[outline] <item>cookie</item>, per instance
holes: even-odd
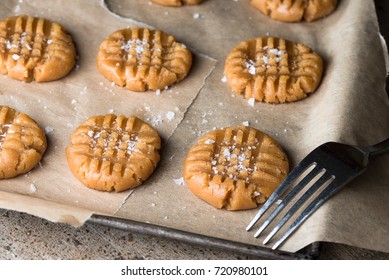
[[[315,91],[321,82],[323,70],[323,62],[321,57],[310,48],[302,44],[278,38],[270,37],[258,37],[240,43],[230,51],[226,59],[224,71],[228,84],[234,93],[245,96],[245,98],[270,103],[282,103],[296,101],[304,98]]]
[[[14,79],[25,81],[47,82],[59,79],[67,75],[71,70],[75,64],[76,52],[71,36],[66,33],[61,25],[43,18],[21,15],[8,18],[0,21],[0,73]]]
[[[39,127],[37,123],[26,114],[18,112],[14,109],[6,106],[0,105],[0,179],[12,178],[18,175],[26,173],[35,167],[41,160],[47,146],[47,141],[44,131]]]
[[[189,188],[196,196],[217,208],[225,208],[229,210],[241,210],[253,208],[266,201],[275,189],[287,175],[289,168],[288,158],[280,146],[269,136],[262,132],[251,127],[243,126],[232,128],[227,128],[210,132],[198,140],[197,144],[191,147],[184,162],[184,178]]]
[[[66,153],[68,164],[72,172],[82,183],[91,188],[102,191],[114,191],[119,192],[134,188],[140,185],[152,174],[158,163],[160,158],[159,151],[161,144],[160,138],[156,130],[140,119],[134,116],[128,118],[124,116],[117,116],[113,114],[108,114],[99,116],[91,117],[75,130],[71,136],[71,145],[66,149]]]
[[[183,4],[194,5],[198,4],[202,2],[202,0],[151,0],[154,2],[161,5],[168,6],[182,6]]]
[[[252,0],[251,4],[261,11],[264,14],[271,17],[273,19],[285,22],[297,22],[305,20],[305,21],[310,22],[326,16],[332,13],[335,9],[337,4],[337,0]]]
[[[192,55],[185,45],[178,43],[174,37],[158,30],[151,30],[143,28],[129,28],[117,31],[112,34],[102,42],[99,48],[97,58],[97,65],[100,72],[109,80],[120,86],[125,87],[133,91],[157,90],[165,88],[185,78],[191,68],[192,60]]]

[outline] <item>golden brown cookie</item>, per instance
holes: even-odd
[[[191,67],[192,61],[192,53],[182,44],[177,42],[174,37],[158,30],[151,30],[143,28],[129,28],[114,32],[105,40],[100,45],[97,57],[97,65],[100,72],[109,80],[116,84],[127,88],[134,91],[145,91],[149,89],[154,90],[163,89],[183,79],[188,73]]]
[[[0,179],[11,178],[28,172],[39,163],[46,149],[47,145],[46,137],[44,131],[40,128],[36,122],[26,115],[6,106],[0,105]]]
[[[239,126],[235,128],[227,128],[210,132],[198,140],[197,144],[190,148],[184,163],[184,178],[189,188],[196,196],[217,208],[226,208],[230,210],[240,210],[254,208],[259,204],[265,202],[275,189],[287,175],[289,166],[287,157],[280,146],[269,136],[251,127]]]
[[[194,5],[198,4],[202,2],[202,0],[152,0],[152,1],[161,5],[168,6],[182,6],[183,4]]]
[[[11,17],[0,21],[0,73],[8,76],[14,79],[26,81],[46,82],[59,79],[68,74],[75,64],[76,51],[71,36],[66,33],[61,25],[46,19],[42,18],[27,16],[24,15]]]
[[[310,22],[326,16],[333,12],[335,9],[337,4],[337,0],[252,0],[251,4],[261,11],[264,14],[269,16],[273,19],[286,22],[296,22],[304,20]]]
[[[246,99],[254,98],[257,101],[263,101],[269,103],[282,103],[300,100],[316,90],[320,83],[322,77],[323,67],[323,62],[320,56],[311,49],[305,45],[278,38],[270,37],[258,37],[240,43],[235,47],[231,51],[226,59],[224,71],[227,81],[233,92],[239,94],[243,94]]]
[[[156,130],[140,119],[134,116],[128,118],[124,116],[118,116],[111,114],[91,117],[75,130],[71,137],[71,144],[66,150],[67,161],[71,170],[78,179],[87,186],[91,188],[103,191],[114,191],[118,192],[127,190],[139,186],[152,174],[158,163],[160,158],[159,151],[161,144],[160,138]]]

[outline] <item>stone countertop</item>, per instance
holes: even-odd
[[[254,257],[216,249],[212,249],[157,237],[140,234],[88,223],[78,229],[65,224],[53,223],[27,214],[0,209],[0,259],[114,259],[161,259],[233,259],[253,259]],[[389,259],[389,253],[385,253],[367,250],[339,244],[321,243],[318,259]],[[381,32],[387,41],[389,37],[389,24],[387,15],[389,11],[389,2],[385,0],[375,0],[380,23]]]
[[[147,235],[137,234],[100,225],[86,224],[78,229],[66,224],[56,224],[27,214],[0,209],[0,259],[78,259],[93,259],[97,260],[106,259],[110,260],[115,259],[138,260],[148,259],[157,260],[171,259],[192,260],[219,260],[223,259],[236,260],[255,259],[254,257],[227,251],[203,247]],[[318,259],[389,259],[389,253],[377,252],[338,244],[322,243]]]

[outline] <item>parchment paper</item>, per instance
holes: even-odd
[[[60,22],[74,36],[79,54],[78,67],[65,79],[45,84],[23,83],[0,76],[0,102],[29,114],[48,131],[49,147],[41,166],[24,176],[0,182],[0,207],[23,211],[49,219],[78,225],[83,223],[91,213],[97,213],[140,221],[259,246],[264,237],[253,239],[254,232],[246,232],[245,227],[258,210],[231,212],[215,209],[195,197],[181,182],[183,161],[190,146],[195,143],[197,137],[216,128],[236,125],[245,121],[274,137],[285,149],[293,166],[315,147],[326,141],[337,141],[359,145],[374,144],[389,137],[389,104],[384,88],[386,73],[385,63],[373,1],[355,0],[341,0],[335,13],[324,19],[311,23],[283,23],[274,21],[261,14],[250,5],[248,0],[205,0],[202,5],[177,8],[162,7],[148,1],[120,0],[72,1],[72,6],[66,1],[1,1],[0,12],[1,18],[22,13],[43,16]],[[119,114],[135,114],[155,124],[164,139],[161,162],[152,177],[142,186],[131,192],[119,193],[102,193],[87,189],[75,179],[67,167],[64,151],[73,129],[88,116],[112,112]],[[309,45],[321,55],[325,62],[324,78],[317,92],[303,100],[292,104],[274,105],[258,103],[251,107],[242,97],[234,95],[222,80],[224,59],[232,47],[241,41],[257,36],[277,36]],[[160,29],[174,35],[195,53],[193,70],[185,80],[158,95],[152,92],[136,93],[111,85],[95,68],[95,58],[98,45],[104,38],[117,29],[137,25],[145,25]],[[329,241],[389,252],[389,176],[385,169],[389,162],[389,155],[373,160],[369,170],[334,197],[312,216],[281,249],[294,252],[315,241]],[[168,111],[175,112],[175,117],[170,121],[165,117]],[[58,215],[47,215],[53,209],[59,209]]]

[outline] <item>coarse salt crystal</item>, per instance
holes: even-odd
[[[54,131],[54,128],[48,126],[46,127],[45,128],[45,134],[48,134]]]
[[[193,16],[194,19],[198,19],[202,16],[198,13],[194,13]]]
[[[207,139],[204,143],[207,144],[211,144],[215,143],[215,141],[211,139]]]
[[[15,54],[13,54],[12,57],[13,60],[17,61],[20,57],[19,55]]]
[[[166,113],[166,116],[169,121],[172,121],[174,119],[175,115],[175,113],[171,111],[170,111]]]
[[[248,104],[253,107],[255,103],[255,98],[249,98],[248,100]]]
[[[247,126],[251,125],[250,124],[249,121],[244,121],[243,120],[242,125]]]
[[[256,71],[255,65],[254,61],[250,60],[249,61],[245,63],[245,66],[248,70],[251,75],[255,75]]]
[[[155,91],[156,95],[160,95],[161,94],[161,90],[159,89],[158,89]]]
[[[225,83],[227,82],[227,77],[224,75],[221,80],[224,84]]]
[[[176,185],[180,185],[178,186],[184,185],[184,180],[182,176],[181,178],[175,179],[172,180],[174,181]]]
[[[254,197],[257,197],[261,195],[261,193],[257,191],[253,191],[255,192],[253,193]]]
[[[35,193],[37,190],[36,186],[32,183],[30,185],[30,191],[31,193]]]

